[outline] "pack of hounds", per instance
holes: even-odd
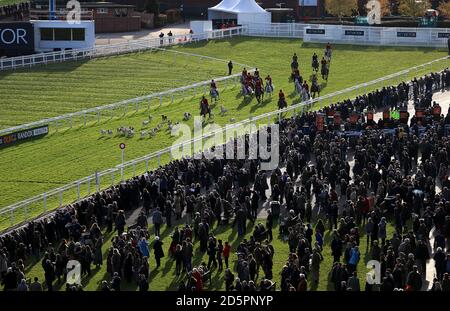
[[[149,138],[153,137],[159,132],[166,126],[167,130],[171,131],[175,129],[179,126],[180,122],[170,120],[167,115],[161,115],[161,121],[154,128],[150,129],[145,129],[150,124],[153,119],[153,115],[149,115],[147,120],[142,121],[142,129],[140,132],[140,138]],[[131,138],[136,135],[136,131],[134,127],[130,126],[121,126],[115,130],[115,137],[120,137]],[[114,136],[114,130],[110,129],[100,129],[100,136]],[[187,112],[183,112],[183,122],[189,121],[192,117],[191,113]],[[223,106],[220,107],[221,110],[220,115],[223,116],[229,111]]]

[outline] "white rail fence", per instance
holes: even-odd
[[[96,192],[110,187],[121,182],[126,178],[133,177],[160,166],[164,162],[172,160],[171,148],[185,148],[210,137],[217,133],[211,132],[199,137],[180,143],[121,164],[113,168],[82,178],[71,183],[4,208],[0,209],[0,231],[36,217],[38,215],[62,206],[67,203],[78,201],[84,197]],[[356,96],[364,94],[373,89],[406,81],[412,76],[425,74],[434,71],[439,71],[449,66],[449,57],[445,57],[427,63],[404,70],[393,74],[339,91],[300,103],[295,104],[284,109],[270,112],[224,127],[221,132],[238,128],[250,124],[264,123],[270,124],[283,114],[294,113],[300,113],[311,108],[315,105],[323,106]]]
[[[103,120],[112,120],[114,116],[123,116],[127,113],[133,111],[137,112],[145,110],[150,112],[152,107],[160,106],[165,102],[172,103],[176,100],[191,96],[204,95],[209,93],[209,87],[211,80],[207,80],[186,86],[130,99],[111,104],[96,107],[41,120],[0,130],[0,135],[28,129],[45,125],[49,125],[49,130],[56,131],[65,128],[71,128],[77,126],[85,126],[90,125],[92,121],[99,123]],[[213,78],[216,82],[221,83],[221,88],[226,89],[229,87],[233,87],[239,84],[241,74],[236,74],[228,76]],[[170,51],[176,54],[184,54],[186,53]],[[251,67],[240,63],[239,65],[249,68]],[[254,69],[249,69],[248,72],[254,72]],[[204,56],[198,56],[204,58],[209,58]]]
[[[450,28],[411,28],[355,26],[333,25],[316,24],[294,23],[254,23],[246,25],[247,29],[243,34],[248,36],[269,37],[303,38],[304,42],[314,42],[321,43],[330,42],[342,44],[367,45],[396,46],[427,47],[440,47],[445,48],[447,45],[447,39],[450,38]]]
[[[269,37],[295,38],[303,38],[304,28],[311,24],[297,23],[254,23],[246,25],[247,30],[244,34],[248,36]]]
[[[206,40],[228,38],[241,35],[246,31],[246,27],[236,27],[227,29],[215,30],[198,34],[194,34],[178,35],[170,37],[159,38],[155,38],[144,40],[131,40],[125,43],[106,45],[100,45],[87,49],[77,49],[35,54],[31,55],[0,59],[0,71],[11,70],[22,68],[32,67],[38,65],[45,65],[53,63],[59,63],[67,61],[78,61],[95,58],[143,51],[149,49],[154,48],[188,44]]]

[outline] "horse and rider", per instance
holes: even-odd
[[[330,43],[328,41],[328,43],[325,48],[324,55],[325,59],[327,59],[327,61],[331,61],[332,53],[332,48]]]
[[[316,53],[314,53],[314,55],[312,57],[312,67],[315,72],[318,72],[319,68],[319,62],[318,57]]]
[[[327,81],[328,79],[329,72],[329,68],[330,62],[325,59],[325,57],[323,57],[321,61],[321,75],[323,79]]]
[[[263,82],[261,78],[255,76],[255,96],[259,104],[263,99],[264,101],[264,89]]]
[[[311,97],[314,99],[316,97],[316,93],[319,97],[320,95],[320,85],[318,83],[318,79],[316,74],[313,74],[311,78]]]
[[[271,96],[272,95],[274,91],[274,87],[272,79],[269,74],[265,79],[265,92]]]
[[[211,109],[210,109],[208,101],[206,97],[204,96],[202,96],[202,98],[200,102],[200,114],[205,120],[207,113],[209,117],[210,119],[211,117]]]
[[[216,83],[213,79],[210,84],[210,91],[211,101],[217,101],[219,98],[219,94]]]
[[[281,89],[279,92],[278,109],[283,109],[287,107],[287,102],[285,96],[285,95]]]

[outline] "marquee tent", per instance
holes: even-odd
[[[266,11],[262,8],[253,0],[224,0],[214,7],[208,9],[208,20],[237,20],[237,24],[241,25],[245,24],[254,23],[271,23],[271,13]]]

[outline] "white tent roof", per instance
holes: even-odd
[[[255,1],[256,0],[224,0],[217,5],[211,8],[209,8],[209,10],[220,11],[230,13],[267,13],[267,11],[260,7]]]
[[[223,10],[227,11],[231,9],[234,6],[239,3],[239,0],[224,0],[215,6],[211,8],[208,9],[213,10],[218,10],[223,11]]]
[[[236,5],[231,8],[232,11],[236,13],[265,13],[267,12],[256,3],[255,0],[240,0]]]

